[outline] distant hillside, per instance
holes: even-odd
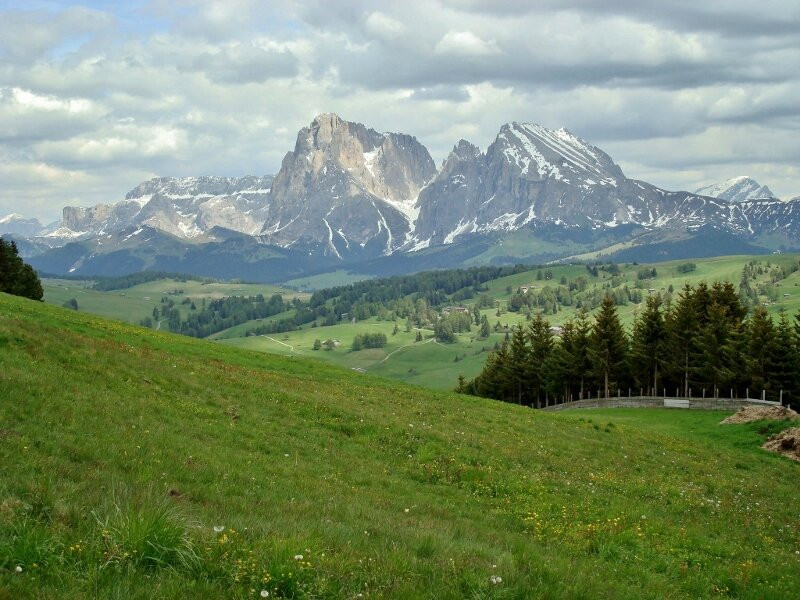
[[[762,424],[719,427],[720,414],[677,411],[551,414],[383,381],[303,359],[269,356],[135,327],[0,294],[0,460],[4,466],[0,495],[0,597],[465,598],[686,597],[789,598],[800,588],[800,533],[795,522],[798,464],[758,449],[769,429]]]

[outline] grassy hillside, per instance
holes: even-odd
[[[159,306],[162,296],[167,295],[175,301],[176,308],[185,316],[188,307],[179,303],[185,298],[190,298],[198,304],[204,299],[211,300],[235,295],[242,296],[262,294],[267,297],[280,292],[287,300],[296,297],[307,298],[308,294],[292,291],[275,285],[217,282],[208,283],[195,280],[179,281],[172,279],[161,279],[118,290],[104,291],[92,289],[93,280],[70,280],[45,278],[42,282],[45,293],[45,302],[59,306],[73,297],[78,302],[79,310],[132,323],[138,323],[146,317],[151,316],[154,307]]]
[[[699,597],[790,598],[800,589],[800,523],[796,514],[800,464],[760,451],[762,425],[718,427],[719,413],[636,411],[548,414],[490,401],[423,390],[306,360],[252,352],[140,328],[0,294],[0,597],[259,598],[263,589],[273,597],[372,598],[694,598]]]

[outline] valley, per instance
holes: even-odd
[[[294,308],[267,318],[247,321],[211,334],[209,339],[225,345],[287,356],[312,358],[372,375],[444,390],[454,389],[460,375],[471,379],[481,371],[489,352],[503,342],[514,325],[528,323],[531,315],[541,311],[552,326],[560,326],[574,317],[579,303],[593,313],[606,293],[617,294],[620,319],[629,328],[644,298],[653,294],[673,296],[686,284],[721,281],[740,282],[744,266],[752,262],[763,270],[751,284],[757,299],[775,317],[782,311],[794,316],[800,309],[800,271],[788,272],[798,264],[800,254],[782,254],[765,257],[738,256],[657,263],[646,265],[597,263],[592,265],[543,265],[486,281],[481,291],[465,293],[472,285],[438,296],[438,303],[431,306],[436,317],[451,306],[464,306],[472,320],[470,331],[456,332],[448,343],[435,340],[434,321],[408,323],[408,311],[419,299],[413,292],[400,298],[405,309],[388,302],[374,306],[375,315],[366,312],[354,322],[350,316],[336,316],[329,325],[329,317],[317,316],[283,331],[257,332],[261,328],[297,316]],[[233,283],[209,283],[163,279],[119,290],[103,291],[90,289],[88,282],[44,279],[45,301],[58,305],[73,297],[81,310],[134,323],[151,316],[154,308],[160,309],[162,297],[170,298],[184,321],[189,316],[191,303],[202,309],[202,301],[232,297],[280,294],[286,301],[296,299],[307,303],[312,294],[272,285]],[[355,351],[351,348],[355,336],[364,333],[383,333],[386,337],[386,346]],[[542,297],[544,304],[512,309],[523,288],[529,288],[524,297]],[[479,301],[485,305],[477,310],[490,323],[489,335],[483,337],[473,315]],[[314,350],[315,340],[339,342],[334,346]],[[773,282],[775,268],[787,268],[787,277]],[[370,280],[378,291],[392,283]],[[581,291],[567,289],[579,285],[585,288]]]

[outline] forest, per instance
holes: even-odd
[[[726,282],[685,287],[665,301],[660,294],[648,295],[629,332],[620,323],[614,298],[606,295],[593,321],[584,308],[558,330],[553,329],[541,313],[537,313],[527,326],[518,325],[488,357],[483,371],[471,381],[460,378],[457,391],[535,407],[599,395],[605,397],[627,394],[658,395],[737,397],[760,397],[763,391],[768,399],[796,403],[800,398],[800,312],[792,319],[784,311],[775,323],[762,305],[749,310],[732,284]]]

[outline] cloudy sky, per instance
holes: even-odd
[[[488,147],[502,124],[514,120],[567,128],[610,153],[628,175],[671,189],[688,189],[746,173],[784,198],[800,195],[800,2],[793,0],[416,0],[371,2],[355,0],[101,0],[81,2],[42,0],[0,0],[0,214],[15,211],[49,221],[59,217],[61,206],[117,201],[140,181],[155,176],[270,174],[276,172],[286,151],[293,147],[297,130],[321,112],[334,112],[382,131],[410,132],[428,147],[438,164],[460,137]]]

